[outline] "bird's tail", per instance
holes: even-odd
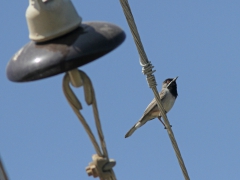
[[[132,135],[136,129],[135,125],[126,133],[125,138],[126,138]]]
[[[138,122],[126,133],[125,138],[126,138],[132,135],[135,131],[137,129],[143,125],[140,121]]]

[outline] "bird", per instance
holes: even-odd
[[[161,90],[159,93],[161,101],[161,102],[166,113],[170,111],[173,106],[178,95],[177,89],[177,85],[176,81],[178,77],[174,78],[167,78],[167,79],[163,81]],[[161,118],[161,114],[157,105],[157,104],[155,97],[147,107],[142,116],[136,124],[126,133],[125,138],[129,137],[130,136],[139,128],[143,125],[150,120],[157,118],[158,118],[165,127],[166,128],[165,124],[162,122]]]

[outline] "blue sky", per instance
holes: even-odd
[[[239,22],[240,12],[240,2],[236,0],[184,1],[129,1],[147,54],[149,59],[155,67],[155,74],[160,91],[162,81],[167,78],[178,76],[178,99],[168,116],[191,179],[197,180],[214,179],[223,180],[228,179],[235,180],[239,179],[240,155],[240,120],[239,116],[240,90],[239,78],[240,74],[240,26]],[[28,83],[14,83],[9,81],[6,76],[6,65],[13,55],[24,45],[29,42],[28,33],[25,17],[25,12],[29,1],[0,1],[1,9],[0,14],[2,25],[0,29],[1,39],[1,69],[0,73],[1,87],[0,94],[1,102],[0,125],[0,153],[8,174],[11,180],[25,180],[31,179],[38,180],[93,179],[85,173],[85,168],[91,160],[94,149],[87,135],[66,100],[61,89],[63,74],[42,80]],[[88,74],[92,81],[95,89],[100,116],[110,158],[114,158],[118,162],[114,169],[118,179],[183,179],[179,165],[166,131],[157,119],[148,123],[137,131],[128,139],[124,138],[125,133],[137,122],[148,104],[152,100],[153,95],[147,84],[138,61],[139,57],[128,26],[122,11],[119,1],[82,1],[72,0],[83,21],[105,21],[113,23],[121,27],[127,35],[125,42],[114,51],[96,61],[79,68]],[[83,114],[96,134],[91,108],[84,103],[83,93],[82,89],[74,89],[83,105]]]

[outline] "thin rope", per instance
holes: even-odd
[[[140,64],[142,67],[142,72],[147,76],[146,78],[149,86],[152,90],[158,106],[167,128],[167,131],[173,147],[175,152],[185,180],[190,180],[188,173],[183,160],[179,149],[175,138],[164,109],[161,103],[161,100],[159,94],[157,90],[157,85],[154,74],[155,70],[153,71],[154,65],[153,67],[151,63],[148,59],[141,41],[135,22],[132,14],[131,9],[127,0],[120,0],[121,5],[123,9],[125,16],[129,26],[135,43],[140,57]]]
[[[1,161],[1,157],[0,159],[0,180],[8,180],[8,178],[5,170],[3,165]]]
[[[78,77],[73,80],[77,81],[78,80],[80,85],[78,86],[83,86],[84,89],[85,99],[88,105],[92,105],[95,122],[101,146],[101,150],[100,148],[95,137],[85,119],[80,112],[82,108],[81,104],[76,96],[73,92],[70,87],[71,78],[68,73],[66,73],[63,79],[63,91],[66,98],[72,108],[80,121],[81,122],[91,141],[98,156],[99,157],[103,157],[105,162],[109,163],[109,159],[106,145],[101,125],[98,110],[96,101],[95,96],[94,89],[91,82],[90,78],[82,71],[78,70],[78,74],[81,78]],[[116,179],[115,174],[111,167],[111,162],[109,165],[110,169],[107,170],[107,172],[99,172],[98,174],[100,178],[100,179],[105,180],[114,180]],[[95,160],[93,164],[95,163],[96,164],[99,159],[95,157]],[[101,167],[101,171],[103,171],[104,167],[105,166]],[[99,175],[103,174],[103,178]],[[102,159],[99,160],[102,162]]]

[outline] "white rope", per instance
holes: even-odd
[[[73,70],[67,73],[66,73],[63,79],[63,90],[66,98],[86,131],[94,147],[97,154],[92,157],[93,160],[86,169],[87,173],[95,177],[100,177],[101,180],[115,180],[116,178],[114,172],[111,168],[117,163],[111,159],[109,160],[107,149],[99,117],[95,96],[94,89],[91,82],[90,78],[82,71],[78,70]],[[69,84],[70,82],[76,87],[83,86],[85,96],[85,100],[88,105],[92,105],[95,121],[96,127],[98,132],[99,140],[100,138],[101,150],[95,137],[85,119],[80,112],[82,108],[81,104],[71,89]]]
[[[152,90],[158,106],[165,123],[169,137],[172,143],[172,145],[175,151],[178,161],[183,173],[185,180],[190,180],[183,160],[179,149],[175,138],[164,109],[161,103],[160,97],[156,87],[157,85],[155,78],[153,74],[155,71],[152,70],[154,66],[153,67],[151,63],[148,59],[141,41],[135,22],[129,5],[127,0],[120,0],[121,5],[123,9],[125,16],[129,26],[135,43],[140,57],[140,63],[142,67],[142,71],[147,77],[147,81],[149,86]]]

